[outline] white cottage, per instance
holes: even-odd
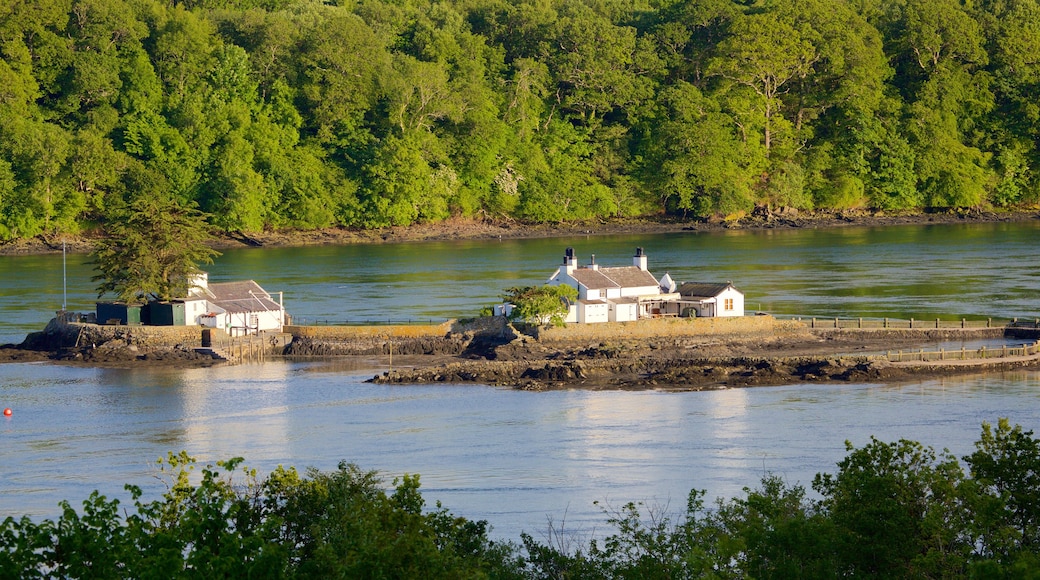
[[[208,277],[204,275],[196,280],[189,297],[185,300],[186,308],[191,301],[205,301],[206,311],[194,318],[187,318],[203,326],[223,329],[233,336],[257,333],[261,331],[281,331],[285,318],[285,311],[281,301],[274,301],[271,295],[253,280],[217,283],[208,283]]]
[[[686,308],[692,309],[692,313],[699,317],[732,317],[744,315],[744,294],[738,290],[730,283],[700,283],[686,282],[677,287],[684,313]]]
[[[573,248],[566,248],[563,263],[546,282],[551,285],[567,284],[578,290],[578,301],[571,306],[566,322],[588,323],[601,322],[625,322],[648,318],[675,316],[742,316],[744,311],[744,295],[730,284],[705,284],[687,283],[679,285],[666,273],[659,281],[648,271],[648,258],[642,248],[636,248],[632,266],[618,267],[600,267],[592,255],[589,265],[578,267]]]
[[[624,322],[662,315],[662,304],[679,297],[663,290],[660,283],[648,270],[647,257],[642,248],[637,247],[632,266],[616,267],[600,267],[591,255],[590,265],[578,267],[573,248],[566,248],[563,264],[546,282],[551,285],[567,284],[578,290],[578,301],[571,309],[566,321],[583,323],[596,322]]]

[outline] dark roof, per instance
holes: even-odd
[[[647,271],[634,266],[628,266],[624,267],[619,267],[601,268],[600,271],[606,276],[623,288],[658,286],[658,281]]]
[[[589,289],[599,289],[614,288],[620,286],[600,271],[587,268],[580,268],[574,270],[570,275],[579,283]]]
[[[706,283],[684,282],[678,286],[677,291],[682,297],[714,297],[718,295],[728,288],[733,286],[729,283]]]
[[[283,308],[272,299],[270,295],[253,280],[244,281],[216,283],[210,283],[202,292],[208,296],[210,302],[228,312],[239,313],[246,312],[279,311]]]

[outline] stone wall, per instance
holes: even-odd
[[[283,328],[283,332],[292,335],[297,338],[305,338],[321,340],[342,340],[395,337],[403,338],[440,337],[445,336],[452,328],[453,321],[436,325],[398,325],[358,326],[308,326],[288,325]]]
[[[656,338],[703,337],[734,338],[804,333],[807,327],[802,323],[788,320],[779,320],[767,315],[756,316],[707,318],[661,318],[619,323],[571,324],[564,327],[539,328],[529,331],[542,343],[586,341],[590,342]]]
[[[146,350],[171,347],[179,345],[194,347],[201,346],[202,326],[144,326],[100,325],[88,323],[68,322],[52,319],[42,332],[30,333],[22,346],[34,350],[51,350],[75,347],[94,347],[113,341],[135,346]]]
[[[146,349],[167,347],[180,344],[192,346],[201,346],[201,340],[203,328],[198,326],[139,326],[103,325],[70,323],[70,330],[77,332],[78,346],[88,346],[92,344],[100,344],[113,340],[122,340],[126,342]]]

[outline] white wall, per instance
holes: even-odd
[[[609,321],[609,309],[607,303],[592,303],[578,302],[578,323],[596,323]]]
[[[638,320],[638,303],[615,303],[610,305],[610,314],[609,318],[611,322],[626,322]]]
[[[744,294],[733,288],[728,288],[716,297],[716,316],[723,317],[729,317],[744,316]],[[732,308],[726,308],[727,300],[732,300]]]
[[[201,325],[200,317],[208,313],[208,302],[204,299],[198,300],[184,300],[185,312],[185,319],[186,325]]]

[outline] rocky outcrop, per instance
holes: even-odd
[[[889,365],[883,360],[872,357],[821,358],[813,357],[783,358],[713,357],[707,358],[677,359],[668,357],[640,359],[614,357],[575,360],[499,361],[469,361],[416,369],[390,371],[373,378],[372,383],[467,383],[490,384],[531,390],[578,387],[587,388],[671,388],[700,390],[710,388],[784,384],[796,382],[833,381],[868,381],[881,380],[888,376]]]
[[[52,360],[81,363],[100,366],[124,366],[143,362],[179,366],[206,366],[220,362],[211,353],[198,350],[201,330],[196,327],[146,327],[112,326],[63,322],[53,318],[43,331],[30,333],[22,343],[9,351],[34,352]],[[23,358],[10,353],[6,360],[17,360]]]

